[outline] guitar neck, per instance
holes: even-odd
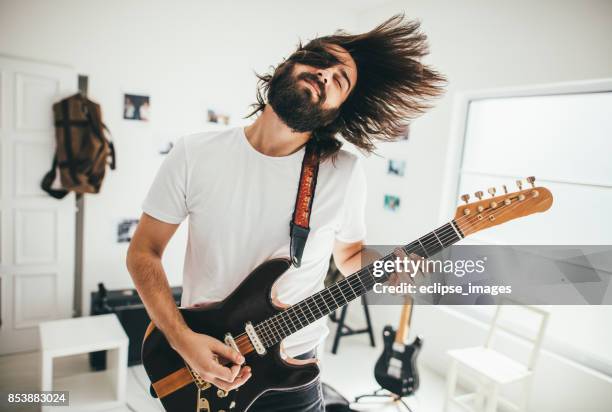
[[[317,293],[289,307],[255,326],[257,333],[264,337],[265,344],[269,347],[310,324],[328,315],[371,290],[376,283],[385,283],[393,273],[384,271],[384,267],[380,276],[374,276],[374,262]],[[408,244],[403,247],[404,252],[409,255],[414,253],[422,257],[427,258],[450,246],[463,238],[463,234],[454,220]],[[392,261],[396,259],[396,255],[392,253],[378,260],[381,261]]]
[[[399,344],[405,344],[410,324],[411,317],[412,313],[412,300],[407,299],[406,303],[402,307],[399,325],[396,333],[394,341]]]

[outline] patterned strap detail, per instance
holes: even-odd
[[[307,143],[301,171],[300,178],[292,220],[290,223],[290,234],[291,238],[290,249],[291,261],[295,267],[300,267],[303,252],[308,236],[310,229],[309,225],[314,197],[319,167],[320,156],[315,143],[312,139]]]
[[[310,217],[318,173],[319,163],[319,154],[310,143],[307,147],[303,162],[298,191],[293,218],[293,223],[302,227],[309,228]]]

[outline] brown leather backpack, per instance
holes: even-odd
[[[100,105],[88,99],[79,92],[54,104],[53,108],[55,127],[56,150],[51,170],[44,177],[41,184],[42,189],[55,198],[62,199],[70,190],[79,193],[98,193],[105,175],[106,165],[110,164],[110,169],[115,169],[116,165],[115,152],[113,143],[106,138],[104,131],[109,129],[102,122]],[[52,187],[58,173],[62,188]]]

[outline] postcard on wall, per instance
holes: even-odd
[[[139,221],[138,219],[123,219],[118,222],[117,227],[117,243],[125,243],[130,242],[136,229],[137,225]]]
[[[407,161],[394,159],[389,159],[388,162],[387,172],[389,175],[393,175],[403,177],[405,172],[406,162]]]
[[[142,121],[150,121],[150,97],[146,95],[124,94],[124,106],[123,117],[124,119]]]
[[[388,210],[396,213],[400,206],[400,199],[399,197],[394,195],[386,194],[384,197],[384,210]]]
[[[230,123],[230,115],[226,113],[222,113],[217,110],[208,108],[207,113],[207,121],[210,123],[217,123],[225,125],[229,125]]]

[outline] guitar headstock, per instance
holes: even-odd
[[[504,195],[495,196],[496,188],[489,188],[488,193],[492,196],[484,200],[482,190],[474,194],[479,200],[475,202],[469,203],[469,195],[465,194],[460,197],[466,204],[457,207],[454,220],[464,236],[522,217],[548,210],[553,202],[553,197],[550,191],[544,187],[535,187],[535,177],[527,177],[527,181],[532,187],[523,190],[522,180],[517,181],[518,191],[509,194],[505,185],[503,187]]]

